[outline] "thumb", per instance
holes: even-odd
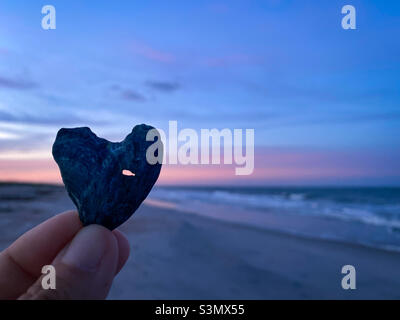
[[[56,272],[56,289],[43,289],[42,284],[42,276],[18,299],[103,299],[107,296],[117,269],[119,253],[118,242],[113,233],[104,227],[97,225],[91,225],[81,229],[70,243],[57,255],[52,264]]]

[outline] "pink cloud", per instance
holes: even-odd
[[[259,184],[298,184],[340,182],[362,181],[363,178],[373,181],[387,178],[391,179],[395,178],[400,182],[400,154],[395,152],[375,152],[371,150],[325,150],[293,148],[276,148],[256,147],[255,168],[253,174],[248,176],[235,176],[235,165],[164,165],[162,169],[158,184],[165,185],[208,185],[212,184],[231,185],[240,184],[244,185]],[[61,183],[61,178],[57,165],[52,159],[22,160],[0,160],[0,181],[15,181],[38,182]]]
[[[141,56],[147,59],[164,63],[170,63],[175,61],[175,57],[172,54],[153,48],[146,44],[137,42],[134,42],[131,46],[132,51],[136,54]]]
[[[204,61],[206,65],[213,67],[226,67],[230,66],[241,65],[258,64],[262,62],[262,59],[255,57],[251,55],[238,53],[235,53],[227,55],[218,57],[210,58],[206,58]]]
[[[0,181],[30,182],[39,183],[62,183],[62,179],[57,166],[55,162],[50,159],[30,160],[21,160],[16,159],[12,160],[0,160]]]

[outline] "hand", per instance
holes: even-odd
[[[122,233],[117,230],[111,231],[99,225],[91,225],[83,228],[76,211],[69,211],[58,215],[48,220],[24,234],[9,247],[0,253],[0,299],[105,299],[108,293],[114,277],[124,265],[129,255],[129,243]],[[43,289],[41,283],[42,275],[41,271],[44,265],[53,265],[56,271],[56,289]]]

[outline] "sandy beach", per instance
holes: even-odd
[[[143,204],[133,217],[119,228],[127,235],[131,245],[131,255],[125,267],[116,278],[108,299],[331,299],[400,299],[400,257],[399,253],[354,244],[302,237],[229,222],[153,205]],[[0,184],[0,250],[4,249],[22,233],[57,213],[75,208],[62,187],[39,185]],[[341,267],[347,264],[354,265],[357,271],[357,290],[343,290],[341,286]]]

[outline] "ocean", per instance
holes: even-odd
[[[326,239],[354,243],[391,250],[400,251],[400,188],[350,187],[341,188],[335,187],[207,187],[157,187],[150,194],[151,201],[155,204],[234,223],[238,223],[263,229],[273,230],[310,238]]]

